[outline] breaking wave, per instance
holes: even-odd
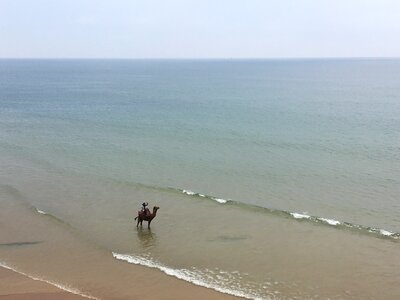
[[[139,256],[135,256],[127,254],[121,254],[112,252],[113,257],[118,260],[124,261],[132,264],[146,266],[144,267],[154,268],[159,270],[166,274],[191,283],[200,286],[208,288],[223,293],[231,295],[248,299],[259,300],[266,299],[256,295],[255,295],[250,291],[243,291],[243,288],[237,289],[233,289],[222,286],[224,281],[221,274],[228,274],[228,272],[220,271],[218,275],[214,278],[208,274],[203,274],[199,271],[195,270],[181,269],[175,269],[164,265],[151,259],[145,257]],[[227,277],[226,280],[228,282],[230,281]]]
[[[220,204],[237,205],[250,208],[256,208],[261,209],[265,212],[270,213],[275,215],[279,215],[292,218],[301,221],[306,221],[318,224],[326,225],[338,228],[347,229],[352,229],[361,232],[369,234],[373,234],[380,237],[393,239],[394,240],[400,240],[400,233],[378,228],[367,226],[355,224],[348,222],[341,221],[331,218],[327,218],[325,217],[308,215],[307,213],[292,212],[284,210],[273,209],[250,204],[247,204],[229,199],[225,199],[217,197],[199,193],[197,193],[187,189],[178,189],[176,190],[188,196],[204,198],[210,200],[218,202]]]
[[[48,214],[44,211],[37,208],[35,208],[38,213],[41,214],[46,215]]]
[[[196,193],[190,190],[186,190],[184,189],[179,191],[183,192],[181,193],[191,196],[195,196],[205,198],[209,198],[207,199],[213,200],[219,203],[224,204],[231,201],[230,199],[224,199],[211,196],[199,193]]]
[[[189,197],[195,197],[216,202],[222,205],[234,205],[249,209],[254,209],[278,216],[288,217],[301,222],[308,222],[321,225],[324,225],[340,229],[344,229],[356,231],[360,233],[367,234],[382,238],[387,238],[393,240],[400,240],[400,232],[395,232],[381,228],[363,225],[360,225],[349,222],[337,220],[333,218],[329,218],[320,216],[312,216],[305,212],[296,212],[270,208],[253,204],[249,204],[231,199],[227,199],[220,197],[209,195],[203,193],[195,192],[189,189],[183,189],[171,187],[163,187],[144,184],[140,183],[115,180],[120,184],[155,190],[162,192],[176,193],[183,194]]]

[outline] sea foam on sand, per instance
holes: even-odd
[[[236,290],[229,289],[218,285],[214,283],[207,282],[198,274],[196,272],[185,269],[175,269],[168,267],[156,262],[146,258],[125,254],[121,254],[113,252],[111,253],[116,259],[128,262],[129,263],[158,269],[166,274],[188,282],[190,282],[196,285],[212,289],[217,291],[223,293],[244,298],[249,299],[258,300],[262,300],[262,298],[256,296],[250,295],[244,292]]]

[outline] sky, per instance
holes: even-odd
[[[0,0],[0,58],[266,58],[361,57],[400,57],[400,0],[215,0],[48,0]]]

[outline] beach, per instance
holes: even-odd
[[[88,299],[88,296],[82,296],[74,292],[65,291],[51,284],[43,282],[38,279],[33,279],[5,268],[0,268],[0,299],[18,300],[35,299],[42,299],[69,300]],[[189,297],[195,299],[239,299],[235,297],[227,297],[220,294],[201,289],[188,285],[184,289],[178,284],[163,284],[158,281],[154,282],[145,282],[147,278],[138,279],[135,285],[138,291],[130,295],[127,299],[177,299],[186,299]],[[156,285],[158,291],[147,292],[148,287]],[[118,297],[108,297],[100,299],[121,299]]]
[[[0,268],[0,299],[18,300],[33,299],[48,299],[71,300],[85,299],[84,297],[65,292],[49,284],[38,281],[31,279],[26,276],[21,275],[11,270],[4,268]]]
[[[79,297],[101,299],[340,299],[400,299],[400,220],[398,216],[400,188],[399,84],[400,59],[196,60],[11,60],[0,60],[0,264],[1,270],[0,297],[56,298]],[[139,228],[134,219],[143,202],[148,202],[150,210],[159,206],[149,229],[146,222]]]
[[[0,299],[14,300],[41,299],[70,300],[87,299],[89,298],[72,292],[65,291],[50,284],[21,275],[11,270],[4,268],[0,268]],[[189,297],[195,299],[239,299],[235,297],[227,297],[220,294],[211,292],[207,290],[199,290],[199,288],[187,286],[186,288],[182,288],[178,285],[171,284],[167,286],[158,282],[152,282],[152,284],[156,284],[159,288],[154,292],[149,292],[144,291],[149,287],[145,282],[141,282],[138,279],[136,286],[138,292],[131,294],[127,299],[169,299],[186,299]],[[108,297],[100,299],[121,299],[118,297]]]
[[[19,268],[2,261],[0,266],[4,277],[0,286],[0,293],[5,295],[16,294],[16,298],[28,296],[42,297],[49,293],[49,299],[55,295],[61,299],[77,299],[82,297],[92,299],[185,299],[189,296],[194,299],[231,299],[235,298],[170,277],[159,271],[139,265],[132,267],[121,262],[116,264],[112,254],[89,242],[72,229],[65,230],[65,225],[61,223],[53,223],[51,218],[39,218],[40,213],[32,214],[30,208],[17,200],[14,204],[8,203],[8,211],[2,210],[0,216],[3,224],[0,236],[0,251],[2,255],[2,259],[13,260],[17,257],[18,264],[23,266],[23,271]],[[3,199],[2,205],[6,204]]]

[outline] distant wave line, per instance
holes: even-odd
[[[210,200],[218,202],[220,204],[227,204],[244,206],[258,208],[273,214],[278,215],[283,215],[298,220],[302,220],[331,226],[341,228],[347,228],[359,230],[365,233],[374,234],[384,237],[393,239],[397,240],[400,239],[400,233],[378,228],[339,221],[335,219],[327,218],[316,216],[309,215],[305,213],[293,212],[288,211],[284,210],[273,209],[261,206],[249,204],[232,200],[233,199],[225,199],[218,197],[208,195],[194,192],[188,189],[175,189],[178,191],[188,196],[204,198]]]
[[[243,207],[259,209],[270,214],[287,217],[300,221],[307,221],[311,223],[330,226],[340,229],[356,230],[365,234],[371,234],[383,238],[388,238],[392,240],[400,240],[400,232],[395,232],[388,230],[364,225],[360,225],[349,222],[336,220],[337,219],[308,215],[307,213],[295,212],[270,208],[253,204],[249,204],[231,199],[227,199],[202,193],[195,192],[189,189],[183,189],[172,187],[162,187],[133,182],[123,181],[117,181],[117,182],[128,185],[154,190],[177,193],[183,194],[190,197],[195,197],[214,201],[222,205],[235,205]]]
[[[288,217],[300,221],[307,221],[311,223],[330,226],[335,228],[356,230],[365,234],[371,234],[383,238],[388,238],[392,240],[400,240],[400,232],[395,232],[381,228],[363,225],[360,225],[349,222],[337,220],[333,218],[328,218],[320,216],[313,216],[303,212],[295,212],[270,208],[253,204],[249,204],[231,199],[227,199],[202,193],[195,192],[189,189],[183,189],[171,187],[165,187],[155,186],[139,183],[123,181],[117,181],[117,182],[128,185],[141,187],[143,188],[167,192],[179,193],[189,197],[195,197],[204,199],[214,201],[222,205],[235,205],[246,208],[255,208],[274,215]],[[64,221],[46,212],[35,207],[36,212],[43,215],[54,218],[57,221],[61,223],[66,223]]]

